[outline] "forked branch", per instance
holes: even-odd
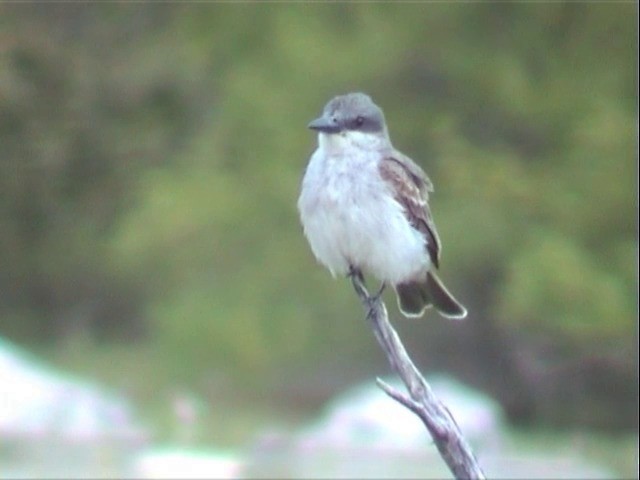
[[[400,376],[408,391],[408,395],[395,389],[377,378],[378,386],[392,398],[416,414],[424,423],[435,443],[441,456],[456,479],[484,479],[485,477],[469,445],[462,435],[453,417],[445,405],[440,402],[411,360],[398,335],[389,322],[386,308],[379,294],[370,297],[361,275],[350,275],[354,289],[367,311],[367,317],[378,341],[387,356],[393,370]]]

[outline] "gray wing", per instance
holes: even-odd
[[[408,220],[413,227],[424,235],[426,247],[433,264],[438,268],[440,259],[441,244],[428,204],[428,198],[429,192],[433,191],[433,186],[430,180],[421,168],[410,159],[399,152],[395,151],[384,156],[379,165],[379,171],[382,178],[389,186],[397,202],[403,206]]]

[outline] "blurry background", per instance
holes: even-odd
[[[418,322],[401,319],[389,294],[390,315],[418,366],[426,373],[444,373],[496,400],[504,412],[504,427],[541,442],[574,440],[620,475],[635,475],[638,421],[637,324],[638,303],[637,182],[637,3],[519,3],[455,4],[0,4],[0,337],[69,373],[93,379],[129,398],[157,441],[176,441],[176,425],[197,411],[189,443],[230,448],[246,444],[265,427],[291,428],[315,416],[329,399],[355,383],[390,372],[349,283],[316,264],[303,236],[295,208],[301,176],[317,139],[305,126],[334,94],[365,90],[384,109],[394,145],[420,163],[436,184],[431,204],[443,244],[442,277],[471,312],[466,322],[448,322],[433,314]],[[180,399],[189,398],[190,413],[180,414]]]

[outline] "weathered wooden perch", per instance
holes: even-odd
[[[393,388],[378,378],[377,383],[389,396],[416,414],[424,423],[445,462],[456,479],[484,479],[485,477],[469,445],[462,435],[453,417],[445,405],[440,402],[411,360],[398,335],[389,322],[386,308],[381,299],[381,295],[370,296],[360,275],[350,275],[355,290],[367,311],[367,317],[373,328],[375,336],[386,354],[393,370],[400,376],[408,391],[408,395]]]

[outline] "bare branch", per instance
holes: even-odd
[[[414,401],[403,393],[397,390],[379,378],[376,380],[379,387],[389,396],[393,399],[400,403],[418,415],[420,415],[421,408],[420,404]]]
[[[469,445],[462,435],[459,428],[447,407],[439,401],[426,381],[411,360],[397,334],[389,322],[386,308],[379,295],[370,296],[360,275],[350,275],[354,289],[367,311],[367,318],[371,324],[376,338],[386,354],[393,370],[400,376],[408,391],[408,396],[377,378],[377,385],[389,396],[413,412],[422,420],[432,437],[443,459],[456,479],[484,479],[485,477]]]

